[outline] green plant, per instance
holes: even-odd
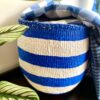
[[[0,100],[39,100],[39,97],[35,91],[29,88],[16,85],[5,81],[1,81],[0,84]]]
[[[5,81],[1,81],[0,84],[0,100],[39,100],[39,98],[36,92],[33,90],[27,87],[24,87],[13,84]],[[10,25],[12,26],[1,27],[0,30],[0,46],[1,46],[6,43],[9,42],[11,42],[19,38],[24,32],[28,27],[23,25]]]
[[[0,46],[8,42],[11,42],[15,40],[21,36],[28,27],[24,25],[10,25],[12,26],[0,27]]]

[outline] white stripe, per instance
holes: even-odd
[[[32,53],[41,55],[56,56],[62,56],[66,57],[65,56],[69,57],[72,56],[76,56],[87,52],[89,48],[89,40],[88,38],[78,41],[62,41],[48,40],[42,39],[32,38],[24,36],[21,36],[18,41],[18,46],[24,50],[29,52]]]
[[[66,24],[71,23],[79,20],[73,19],[67,19],[65,20],[53,21],[42,21],[39,23],[45,23],[58,24]],[[38,21],[37,19],[36,21]]]
[[[45,93],[56,94],[60,94],[68,92],[74,89],[80,82],[79,82],[76,84],[70,86],[64,87],[49,87],[40,85],[35,83],[31,81],[27,78],[26,78],[31,85],[38,90],[44,92]]]
[[[26,9],[23,13],[23,15],[27,13],[32,11],[32,9],[30,7]]]
[[[30,64],[20,59],[19,60],[20,64],[23,69],[32,74],[38,76],[46,77],[53,78],[68,78],[77,76],[81,74],[86,70],[87,66],[87,63],[89,62],[86,62],[83,64],[75,68],[69,68],[63,69],[59,68],[61,69],[53,68],[47,68],[43,67]]]
[[[38,4],[40,8],[47,6],[47,2],[44,0],[40,0],[42,1]]]

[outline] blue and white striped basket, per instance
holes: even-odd
[[[52,24],[39,22],[29,21],[21,19],[20,22],[22,24],[27,25],[30,27],[29,28],[24,34],[24,35],[19,38],[18,42],[19,60],[21,68],[22,71],[25,76],[31,85],[38,90],[46,93],[55,94],[60,94],[68,92],[75,88],[80,82],[83,78],[84,77],[88,62],[88,58],[89,42],[88,34],[89,30],[83,25],[71,24],[65,24],[67,25],[61,24]]]
[[[81,81],[85,75],[88,63],[89,39],[89,28],[88,28],[84,25],[76,21],[74,22],[69,23],[69,21],[64,21],[67,23],[62,22],[61,20],[52,22],[51,19],[47,22],[45,18],[46,21],[42,21],[37,18],[25,18],[23,17],[18,21],[22,24],[29,26],[29,28],[18,40],[19,61],[20,63],[21,69],[24,75],[31,85],[38,90],[45,93],[54,94],[59,94],[66,93],[74,89]],[[41,10],[34,9],[36,14],[42,15],[41,11],[45,11],[41,8]],[[49,12],[49,17],[52,16]],[[35,16],[33,12],[28,15],[33,14]],[[51,6],[47,8],[50,9]],[[44,20],[44,18],[41,19]],[[53,11],[52,14],[54,13]]]

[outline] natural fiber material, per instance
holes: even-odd
[[[89,43],[88,34],[89,30],[83,25],[82,24],[78,25],[79,24],[69,24],[71,23],[66,24],[50,23],[50,21],[45,23],[46,22],[34,22],[36,21],[31,22],[33,23],[22,20],[21,19],[20,23],[26,25],[28,25],[30,28],[25,32],[23,36],[21,36],[18,40],[19,62],[20,62],[21,69],[23,73],[31,85],[38,90],[46,93],[55,94],[60,94],[68,92],[75,88],[80,82],[83,78],[84,77],[88,62],[88,57]]]
[[[53,67],[57,64],[58,64],[59,67],[63,67],[61,66],[62,65],[65,65],[65,63],[61,61],[61,65],[58,63],[58,62],[55,64],[54,65],[53,60],[55,63],[56,59],[55,61],[56,58],[51,60],[52,59],[47,60],[47,59],[45,56],[47,56],[51,57],[51,54],[54,54],[53,58],[55,55],[59,54],[58,52],[60,51],[58,46],[59,45],[53,46],[55,47],[57,46],[58,48],[57,48],[53,51],[49,49],[51,46],[57,43],[52,42],[50,41],[53,40],[61,42],[57,39],[61,39],[61,41],[64,41],[68,42],[68,40],[67,41],[65,40],[70,38],[67,37],[71,36],[69,37],[74,41],[74,42],[78,40],[74,40],[71,37],[74,37],[74,39],[78,36],[80,36],[79,34],[75,35],[77,34],[70,35],[73,33],[72,31],[74,30],[75,33],[79,33],[76,31],[80,31],[77,29],[75,30],[75,28],[77,27],[74,26],[74,29],[70,28],[72,29],[68,30],[69,28],[70,27],[66,28],[68,26],[58,23],[56,26],[53,22],[53,25],[51,22],[45,23],[40,21],[35,21],[36,16],[37,17],[40,18],[41,15],[43,18],[46,17],[50,18],[50,20],[52,20],[56,18],[59,19],[73,17],[77,18],[81,23],[76,23],[75,21],[74,25],[78,24],[77,25],[81,26],[83,22],[83,24],[91,31],[88,31],[90,38],[91,52],[91,61],[92,77],[93,77],[95,81],[96,91],[98,96],[98,100],[100,100],[100,74],[99,76],[100,71],[99,67],[100,67],[100,45],[100,15],[92,11],[77,7],[69,5],[61,4],[58,2],[53,2],[53,0],[42,0],[44,1],[33,5],[27,9],[22,13],[22,16],[20,22],[21,23],[29,26],[30,28],[27,32],[27,34],[25,31],[25,36],[31,38],[38,39],[50,40],[49,45],[49,46],[42,45],[41,48],[48,48],[47,52],[45,55],[43,55],[45,50],[43,49],[40,50],[39,54],[35,54],[32,52],[38,53],[38,48],[35,48],[37,49],[33,51],[33,47],[31,51],[29,48],[26,47],[23,51],[23,48],[19,49],[20,59],[22,55],[21,53],[29,56],[26,57],[23,56],[25,62],[30,61],[29,64],[32,60],[33,67],[36,68],[37,66],[40,67],[44,67],[44,61],[48,64],[50,60],[51,62],[50,64],[54,66]],[[38,79],[38,78],[31,75],[28,73],[32,73],[33,72],[29,70],[29,72],[25,71],[22,72],[28,77],[29,82],[36,88],[41,90],[42,92],[44,88],[45,89],[44,92],[48,92],[50,89],[45,86],[42,86],[39,82],[42,81],[43,83],[42,85],[44,84],[45,83],[44,80],[42,80],[43,77]],[[42,59],[39,59],[38,61],[37,57],[34,57],[30,56],[30,59],[28,58],[31,54],[36,55]],[[60,87],[61,90],[56,90],[57,93],[65,92],[65,90],[64,92],[65,86],[62,90]],[[60,48],[64,48],[66,52],[67,51],[69,50],[66,50],[66,46],[61,45]],[[66,36],[65,33],[69,32],[67,31],[71,32],[69,36]],[[71,60],[70,64],[73,64],[74,60],[76,62],[76,59],[73,59],[73,63]],[[53,87],[51,90],[54,91],[55,88],[52,86]],[[39,80],[41,81],[33,80],[34,78]],[[57,51],[57,53],[50,53],[52,52],[50,51],[55,52]],[[51,73],[51,75],[55,75],[55,73]],[[83,37],[84,37],[81,33],[83,32],[79,32],[82,36]],[[50,86],[51,85],[53,84],[48,82]],[[70,52],[74,50],[72,49],[70,49]],[[44,30],[44,31],[40,28],[42,27]],[[58,59],[57,61],[59,61],[62,59]],[[60,75],[66,74],[63,72],[62,72],[63,74]],[[66,88],[67,91],[70,89]],[[45,61],[42,56],[44,56]],[[67,54],[69,53],[66,53],[67,57],[68,56]],[[42,66],[38,65],[41,64],[42,64]],[[38,73],[39,73],[40,76],[40,70]],[[81,62],[79,61],[81,60],[77,61],[77,62]],[[39,83],[38,86],[37,84],[38,82]],[[35,28],[35,29],[33,28],[34,26]],[[63,34],[60,33],[63,32]],[[64,51],[63,49],[62,53]],[[40,53],[42,55],[40,56]],[[36,62],[34,61],[37,61],[37,64]],[[37,83],[35,83],[36,81],[37,81]],[[24,53],[22,52],[25,51]],[[29,52],[32,51],[31,53]],[[30,53],[29,55],[27,54]],[[34,70],[33,73],[35,72]],[[55,82],[54,83],[57,85]],[[68,17],[67,15],[68,13]],[[85,34],[84,32],[83,34]],[[52,45],[50,44],[52,43]],[[24,46],[23,44],[22,46]],[[79,50],[78,48],[77,50]],[[47,65],[46,67],[48,67]],[[55,72],[57,72],[56,70]],[[47,76],[46,78],[48,78]],[[55,79],[54,77],[53,79]],[[50,79],[49,81],[51,81]],[[59,83],[58,81],[57,83]],[[62,83],[64,83],[63,81]],[[58,87],[56,88],[58,89]],[[39,27],[36,27],[37,26]],[[50,31],[47,31],[48,30]],[[47,43],[48,45],[48,42]],[[47,55],[48,54],[50,55]],[[35,62],[35,65],[34,63]],[[59,74],[58,75],[59,77]]]

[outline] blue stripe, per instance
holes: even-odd
[[[72,12],[78,16],[79,13],[81,8],[79,9],[78,7],[68,6],[66,10],[67,11],[68,11]]]
[[[49,6],[45,8],[45,12],[46,12],[56,9],[56,6],[52,5],[49,5]]]
[[[77,28],[74,24],[73,26],[68,25],[70,26],[66,25],[56,25],[58,26],[54,25],[55,27],[53,30],[53,25],[51,26],[45,24],[41,24],[41,25],[38,23],[34,23],[36,22],[32,23],[33,27],[30,26],[30,30],[29,28],[24,34],[24,36],[35,38],[46,39],[52,40],[65,41],[72,41],[85,39],[89,37],[89,29],[85,28],[80,25],[80,28],[78,25]],[[45,29],[42,28],[44,27]],[[50,28],[51,30],[48,29]],[[30,24],[31,26],[31,23]]]
[[[28,18],[29,15],[31,19],[34,15],[35,16],[34,12],[30,11],[32,12],[28,12],[24,17],[24,15],[20,16],[25,20],[29,19]],[[26,17],[25,18],[25,16],[26,16]]]
[[[64,79],[56,78],[50,78],[44,77],[33,75],[27,72],[23,69],[21,67],[21,70],[26,77],[33,82],[44,86],[58,87],[64,87],[68,86],[73,85],[81,81],[85,73],[84,71],[81,75],[69,78],[62,78]]]
[[[50,56],[46,56],[33,54],[23,50],[20,48],[18,48],[19,54],[20,59],[21,59],[25,61],[34,65],[43,66],[43,67],[56,68],[73,68],[78,66],[82,64],[86,61],[87,61],[88,57],[88,53],[83,54],[78,56],[66,57],[62,57]]]

